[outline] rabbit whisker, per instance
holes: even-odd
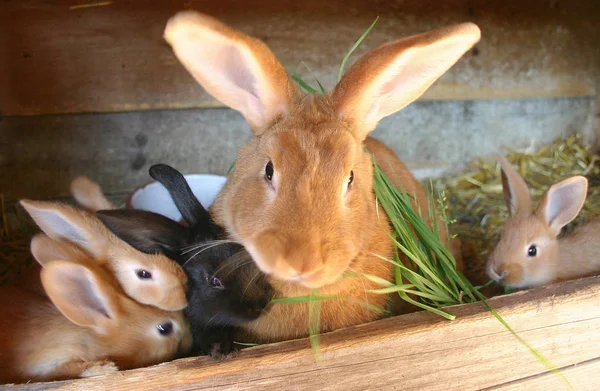
[[[203,247],[207,247],[208,246],[225,244],[230,243],[237,243],[237,242],[229,240],[213,240],[211,241],[207,241],[184,247],[181,248],[182,251],[181,254],[185,254]]]
[[[258,270],[255,274],[250,280],[247,284],[246,287],[243,292],[242,295],[243,296],[245,295],[252,282],[261,274],[260,270]]]
[[[182,266],[184,266],[190,261],[203,252],[214,247],[216,247],[221,244],[215,244],[214,245],[205,247],[201,249],[196,253],[189,258],[189,259],[184,262]]]

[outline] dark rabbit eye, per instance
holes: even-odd
[[[209,284],[214,287],[222,289],[224,286],[222,282],[217,278],[213,276],[209,280]]]
[[[351,172],[348,180],[348,186],[350,186],[353,182],[354,178],[354,174],[352,170]]]
[[[531,245],[528,249],[528,256],[533,257],[535,257],[537,254],[537,247],[535,245]]]
[[[274,173],[273,163],[270,161],[269,161],[266,166],[265,169],[265,178],[269,181],[271,181],[273,177]]]
[[[152,275],[149,271],[141,269],[139,270],[137,270],[136,273],[139,279],[151,279],[152,277]]]
[[[173,330],[173,324],[172,322],[168,322],[166,323],[157,325],[156,327],[159,332],[162,336],[167,336],[171,334]]]

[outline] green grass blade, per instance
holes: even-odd
[[[342,61],[338,74],[337,82],[339,82],[341,79],[344,72],[344,69],[347,61],[351,55],[362,42],[370,32],[377,22],[379,18],[379,16],[377,16],[373,23],[370,26],[361,36],[355,43],[351,48],[347,54],[345,56]]]
[[[305,81],[304,81],[298,73],[294,70],[292,70],[292,73],[291,78],[295,81],[305,90],[311,94],[317,94],[317,90],[311,86]]]
[[[379,289],[373,289],[367,290],[367,292],[377,294],[386,294],[395,293],[401,291],[408,291],[411,289],[409,288],[414,288],[414,285],[408,284],[401,284],[399,285],[392,285],[388,287]],[[413,292],[415,291],[410,291]]]
[[[317,78],[314,79],[317,84],[319,88],[319,91],[321,95],[325,95],[326,92],[324,88]],[[309,73],[313,74],[313,72],[311,68],[303,61],[302,64],[308,71]]]
[[[322,301],[340,299],[343,297],[332,295],[321,295],[323,296],[315,295],[308,295],[306,296],[299,296],[282,298],[272,299],[270,303],[283,304],[291,304],[308,303],[312,301]]]
[[[234,341],[233,343],[239,345],[249,347],[259,346],[261,344],[255,343],[247,343]]]
[[[393,283],[380,277],[370,274],[365,273],[361,273],[360,275],[373,282],[380,285],[385,287],[389,287],[394,285]]]

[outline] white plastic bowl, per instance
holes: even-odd
[[[170,195],[166,188],[158,182],[153,182],[140,188],[133,193],[129,202],[131,208],[154,212],[160,214],[176,221],[180,221],[182,217]],[[204,174],[190,174],[184,176],[193,192],[203,206],[208,209],[213,202],[225,183],[227,178],[223,176]]]

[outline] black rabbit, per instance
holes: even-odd
[[[257,267],[243,247],[235,242],[224,239],[224,230],[214,223],[206,209],[199,202],[181,173],[167,165],[159,164],[150,167],[150,175],[166,187],[188,226],[186,226],[156,213],[132,209],[118,209],[98,211],[97,216],[114,234],[140,251],[148,253],[163,253],[180,264],[188,276],[188,287],[187,292],[189,304],[185,311],[191,325],[194,342],[194,353],[202,352],[214,355],[227,354],[234,348],[232,340],[236,327],[259,317],[270,302],[272,290],[264,275]]]

